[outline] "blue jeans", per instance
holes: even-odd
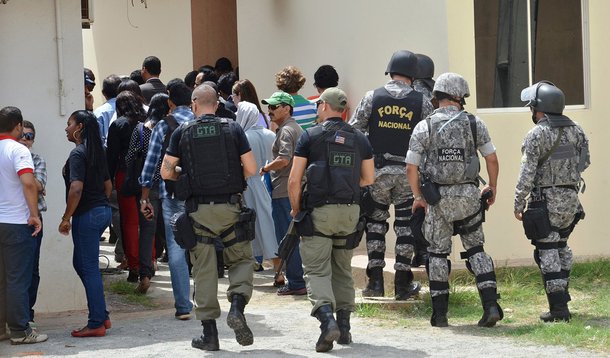
[[[289,225],[292,220],[290,213],[291,209],[289,198],[284,198],[272,199],[272,215],[274,222],[276,237],[278,244],[287,232]],[[303,271],[302,262],[298,244],[286,264],[286,277],[288,281],[288,286],[293,290],[300,289],[305,287],[304,275]]]
[[[178,245],[175,240],[171,225],[171,219],[174,214],[185,211],[184,202],[176,199],[162,198],[162,210],[165,227],[166,242],[171,281],[175,304],[176,313],[187,313],[191,312],[193,305],[189,298],[190,296],[190,281],[187,263],[186,261],[185,250]]]
[[[86,295],[89,314],[87,327],[92,328],[99,328],[108,317],[104,296],[102,279],[99,267],[99,239],[105,229],[110,225],[111,219],[111,208],[108,206],[98,206],[82,214],[73,216],[72,225],[72,236],[74,245],[73,262],[74,269],[84,285]]]
[[[44,226],[42,215],[40,215],[40,219],[42,224],[42,228],[35,238],[36,242],[35,245],[33,261],[33,270],[31,283],[29,289],[29,295],[30,317],[30,321],[34,322],[34,313],[35,313],[33,308],[37,300],[37,296],[40,280],[39,270],[39,266],[40,252],[43,234]]]
[[[22,337],[31,331],[28,324],[30,316],[29,307],[29,289],[32,277],[33,261],[36,239],[31,236],[33,229],[26,224],[12,224],[0,223],[0,325],[2,329],[7,322],[12,337]]]

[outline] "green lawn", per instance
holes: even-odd
[[[478,335],[514,337],[540,343],[585,348],[610,353],[610,260],[605,259],[575,264],[571,274],[570,289],[572,300],[569,304],[572,315],[571,323],[544,323],[539,320],[539,314],[548,310],[548,306],[544,292],[540,273],[537,267],[505,267],[496,269],[499,291],[502,298],[499,302],[505,313],[504,319],[493,329],[482,328],[475,326],[483,313],[473,277],[466,269],[452,274],[449,313],[449,324],[454,327],[460,327],[466,332],[470,331]],[[399,310],[385,309],[377,305],[360,305],[357,310],[358,315],[368,317],[377,317],[393,321],[398,320],[401,325],[409,327],[428,325],[431,312],[430,296],[426,293],[421,295],[423,302]]]

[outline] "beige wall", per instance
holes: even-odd
[[[351,106],[355,107],[365,92],[383,84],[388,79],[382,75],[393,50],[404,49],[425,53],[435,59],[436,75],[448,71],[460,73],[469,81],[472,93],[466,109],[480,115],[487,123],[500,160],[499,192],[497,202],[488,214],[485,229],[487,240],[486,248],[499,263],[511,260],[531,259],[532,247],[525,238],[521,225],[513,218],[513,195],[519,168],[521,141],[532,125],[528,111],[524,109],[497,111],[493,113],[476,110],[474,22],[473,0],[431,1],[389,1],[375,2],[375,7],[368,1],[285,1],[263,0],[255,1],[237,0],[239,52],[242,78],[250,78],[257,87],[259,97],[264,98],[275,90],[273,74],[288,64],[299,66],[308,79],[301,94],[308,95],[313,94],[313,74],[319,65],[329,63],[336,67],[340,76],[340,86],[347,91]],[[604,165],[606,145],[601,136],[609,131],[607,121],[593,119],[603,118],[601,96],[605,93],[604,80],[609,75],[605,63],[610,54],[607,46],[610,27],[602,15],[610,12],[610,4],[601,0],[589,0],[589,23],[591,90],[590,109],[568,109],[565,113],[582,124],[591,142],[592,167],[584,174],[587,184],[587,192],[581,196],[588,218],[575,229],[570,243],[576,256],[610,255],[603,222],[605,201],[610,197],[610,188],[606,184],[610,168]],[[452,256],[454,260],[458,259],[461,246],[457,237]]]
[[[590,90],[590,106],[586,109],[567,109],[564,113],[582,125],[590,141],[592,165],[584,174],[587,186],[586,193],[579,196],[587,214],[587,218],[578,225],[571,237],[570,242],[574,255],[583,257],[598,255],[610,256],[605,219],[606,202],[610,197],[610,188],[607,184],[609,176],[609,168],[606,164],[607,159],[608,141],[602,137],[609,132],[610,128],[603,112],[602,97],[606,91],[605,80],[610,74],[606,64],[610,51],[606,45],[609,39],[610,26],[602,16],[610,11],[610,3],[600,0],[589,0],[589,71],[591,79]],[[487,216],[485,227],[487,242],[486,246],[494,258],[499,261],[524,258],[531,258],[532,247],[525,238],[520,223],[513,218],[513,208],[514,188],[519,173],[520,149],[524,137],[533,125],[531,121],[529,111],[525,108],[505,110],[481,110],[477,113],[487,124],[500,160],[500,174],[497,201]],[[449,34],[449,70],[462,74],[470,82],[472,93],[467,107],[469,111],[476,112],[475,64],[474,41],[474,13],[472,0],[448,1],[447,12],[453,15],[448,18]]]
[[[19,0],[0,5],[0,77],[2,81],[0,88],[0,107],[11,105],[21,109],[25,118],[36,126],[37,136],[33,151],[42,155],[46,159],[48,173],[47,196],[48,211],[44,214],[44,237],[42,243],[40,269],[41,279],[36,311],[40,312],[74,310],[86,308],[83,286],[72,268],[72,253],[73,247],[71,238],[59,234],[57,228],[65,207],[65,190],[61,170],[73,145],[67,141],[64,130],[69,115],[75,110],[84,108],[82,60],[82,43],[80,29],[80,0],[60,0],[63,47],[61,51],[63,58],[64,85],[62,99],[66,116],[60,114],[60,91],[58,77],[58,54],[56,45],[55,8],[53,0]]]
[[[94,22],[89,29],[83,30],[84,64],[95,72],[97,86],[94,91],[95,100],[94,109],[105,102],[101,92],[102,79],[110,74],[129,75],[134,69],[140,69],[144,58],[150,55],[158,56],[162,64],[161,80],[165,83],[175,77],[183,78],[193,67],[193,58],[191,28],[191,0],[164,1],[160,0],[147,0],[148,9],[139,1],[134,1],[132,6],[131,1],[119,0],[95,0],[93,4]]]

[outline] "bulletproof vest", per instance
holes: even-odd
[[[589,155],[588,148],[582,145],[580,132],[575,123],[566,121],[564,125],[559,126],[552,122],[547,121],[539,123],[542,128],[541,151],[542,155],[539,161],[535,181],[537,186],[544,187],[566,185],[578,185],[581,180],[581,173],[587,165]],[[550,133],[556,133],[555,137]]]
[[[344,122],[338,121],[328,121],[323,124],[307,129],[310,139],[310,152],[306,174],[307,180],[304,204],[305,208],[309,209],[327,204],[358,204],[360,199],[360,176],[362,157],[360,146],[353,128]]]
[[[394,98],[386,89],[382,87],[375,90],[373,95],[372,106],[372,110],[368,125],[369,139],[375,154],[381,154],[388,153],[398,156],[405,157],[407,152],[410,138],[414,127],[421,119],[423,99],[423,95],[416,91],[412,91],[404,98]]]
[[[209,116],[203,116],[183,128],[180,144],[180,149],[182,156],[181,161],[183,170],[188,176],[192,194],[195,197],[241,193],[246,188],[238,147],[231,133],[229,119]]]
[[[437,113],[431,116],[428,122],[429,128],[429,141],[430,145],[427,153],[423,170],[424,174],[428,175],[433,182],[449,185],[467,183],[475,183],[478,176],[479,168],[475,140],[476,133],[472,128],[471,121],[466,113],[462,112],[452,120],[442,113]],[[476,131],[476,122],[473,123]]]

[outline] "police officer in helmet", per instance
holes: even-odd
[[[368,283],[362,294],[366,297],[384,296],[383,268],[385,264],[386,234],[388,230],[389,206],[394,204],[395,218],[393,228],[397,238],[395,247],[396,259],[394,267],[395,271],[395,299],[405,300],[419,292],[421,285],[413,280],[413,274],[411,270],[416,241],[410,227],[411,211],[413,196],[406,179],[404,162],[410,136],[415,125],[433,111],[432,103],[412,88],[412,83],[417,74],[417,57],[410,51],[401,50],[393,53],[386,70],[386,75],[390,74],[391,80],[382,87],[366,93],[352,116],[350,123],[353,127],[367,134],[373,149],[375,165],[375,182],[364,195],[362,205],[367,213],[366,239],[368,259],[367,271]]]
[[[226,323],[235,331],[237,342],[241,345],[251,345],[254,337],[244,318],[244,308],[252,295],[254,262],[250,241],[253,237],[244,233],[244,224],[252,224],[253,215],[241,206],[241,194],[245,188],[245,178],[256,174],[256,162],[244,132],[238,124],[230,119],[215,117],[218,102],[215,89],[207,85],[201,85],[192,92],[192,108],[198,119],[177,128],[172,135],[161,169],[161,175],[164,179],[177,180],[176,195],[186,200],[186,208],[197,242],[190,250],[195,287],[196,318],[202,321],[203,335],[192,340],[192,347],[212,351],[219,349],[218,333],[215,320],[220,316],[220,308],[217,298],[217,287],[218,279],[216,267],[215,239],[222,239],[224,246],[224,261],[229,267],[229,287],[227,297],[231,304]],[[242,220],[247,213],[251,214],[247,223]]]
[[[415,79],[413,82],[413,88],[417,91],[423,94],[424,98],[432,103],[435,108],[439,107],[432,94],[435,82],[433,78],[434,74],[434,63],[432,59],[428,56],[424,54],[416,54],[418,62],[417,66],[418,66],[417,74]]]
[[[413,211],[421,207],[426,209],[424,228],[425,237],[430,244],[428,248],[429,258],[427,267],[433,308],[431,326],[448,327],[447,315],[449,291],[448,279],[452,264],[447,258],[451,251],[452,235],[459,235],[466,251],[461,253],[461,258],[466,259],[466,266],[474,275],[484,311],[478,326],[491,327],[504,316],[498,302],[497,286],[492,258],[483,250],[484,236],[482,227],[485,211],[495,200],[497,179],[499,167],[495,149],[485,125],[480,119],[464,111],[465,97],[469,96],[468,84],[462,76],[454,73],[444,73],[438,77],[432,92],[439,102],[439,109],[415,127],[407,155],[407,174],[414,196]],[[479,190],[479,161],[477,151],[484,157],[490,184]]]
[[[539,317],[543,321],[569,321],[571,317],[568,307],[570,299],[568,287],[572,262],[572,252],[567,243],[570,234],[580,219],[584,217],[584,212],[578,198],[582,173],[590,164],[588,140],[581,126],[562,114],[565,106],[565,98],[563,92],[551,82],[542,81],[523,90],[520,97],[530,108],[535,126],[527,133],[522,146],[522,157],[519,177],[515,192],[514,211],[516,219],[522,221],[527,237],[535,247],[534,258],[540,269],[543,279],[550,310]]]
[[[316,351],[323,352],[332,350],[334,340],[343,345],[352,343],[350,331],[350,315],[354,308],[354,289],[351,268],[352,251],[358,245],[364,230],[364,219],[360,220],[360,187],[372,184],[374,180],[374,168],[372,148],[364,135],[341,120],[341,116],[347,104],[347,97],[343,91],[334,86],[325,90],[317,100],[317,114],[321,124],[308,129],[299,137],[288,184],[289,195],[293,217],[305,210],[311,220],[301,219],[298,229],[301,236],[300,249],[308,295],[313,307],[311,314],[321,321],[321,334],[316,345]],[[307,174],[307,183],[304,194],[300,191],[303,174]],[[332,312],[336,312],[336,320]]]

